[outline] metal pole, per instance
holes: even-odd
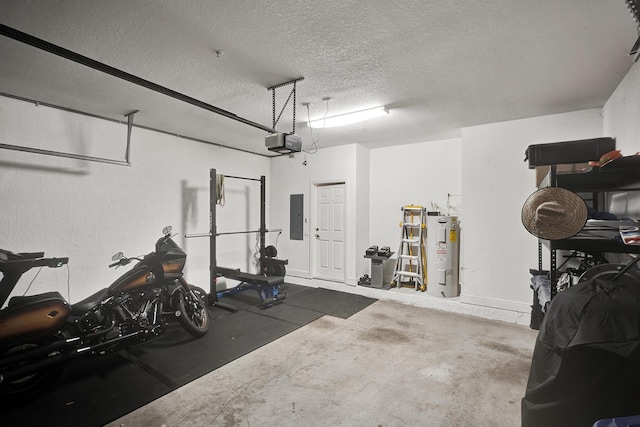
[[[260,181],[260,179],[254,178],[245,177],[229,175],[224,175],[225,178],[231,178],[243,180],[258,181]]]
[[[218,301],[216,285],[217,273],[216,244],[216,212],[217,190],[217,180],[216,169],[210,169],[210,231],[209,235],[210,241],[210,302],[217,303]]]
[[[138,110],[136,110],[129,113],[124,116],[127,117],[127,140],[125,156],[125,160],[129,165],[130,163],[130,152],[131,138],[134,114],[138,112]]]
[[[232,113],[188,96],[113,67],[51,43],[2,24],[0,24],[0,34],[13,39],[75,62],[143,87],[201,108],[265,131],[269,133],[276,133],[275,129],[256,123]]]
[[[210,293],[208,299],[209,304],[212,306],[224,309],[231,312],[237,312],[238,309],[228,304],[219,301],[216,284],[218,270],[216,254],[216,243],[217,229],[216,216],[217,192],[217,176],[216,169],[210,169],[210,249]]]
[[[260,260],[259,264],[260,270],[261,275],[264,271],[264,267],[263,262],[265,258],[265,245],[266,223],[266,180],[264,175],[260,177],[261,194],[260,192],[261,203],[260,214],[261,218],[260,227]]]
[[[229,235],[238,234],[245,234],[260,233],[262,230],[252,230],[248,231],[243,231],[227,232],[217,233],[217,236]],[[210,237],[211,233],[193,233],[191,234],[185,234],[185,238]],[[270,230],[265,230],[265,233],[276,232],[282,232],[284,229],[274,229]]]
[[[0,143],[0,149],[6,149],[16,151],[45,155],[88,161],[118,165],[127,166],[131,166],[128,161],[123,161],[96,157],[62,152],[50,150],[46,150],[23,146],[18,146]]]
[[[244,231],[226,232],[219,233],[216,235],[220,236],[225,235],[244,234],[260,233],[263,231],[261,230],[251,230],[249,231]]]
[[[615,281],[619,279],[621,277],[629,270],[640,261],[640,255],[637,256],[637,257],[630,262],[619,272],[611,279],[611,281]]]
[[[14,95],[2,92],[0,92],[0,96],[18,100],[39,106],[43,106],[98,119],[122,124],[122,121],[111,118],[69,108],[53,104]],[[251,151],[229,146],[214,142],[188,136],[152,127],[132,123],[131,127],[152,131],[188,140],[217,146],[219,147],[251,154],[269,158],[274,157]],[[13,146],[5,144],[0,148],[13,149],[17,151],[26,151],[20,146]],[[58,156],[58,152],[47,150],[41,150],[44,152],[36,154],[48,154]],[[101,159],[93,157],[89,157],[81,160],[94,161],[101,161]],[[124,162],[120,162],[116,160],[112,161],[110,159],[106,159],[109,163],[118,162],[117,164],[128,165]]]
[[[211,235],[211,233],[207,232],[209,233],[201,233],[185,234],[185,238],[189,238],[206,237],[210,237]]]

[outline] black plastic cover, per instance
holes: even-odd
[[[640,414],[640,400],[637,395],[640,384],[640,286],[635,280],[622,277],[617,281],[598,278],[580,283],[558,294],[552,301],[543,320],[534,350],[531,368],[525,395],[522,401],[522,427],[552,427],[591,426],[599,420]]]

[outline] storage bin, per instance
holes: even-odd
[[[528,169],[533,169],[537,166],[548,165],[581,163],[599,160],[602,155],[614,150],[616,145],[615,138],[609,137],[598,138],[531,145],[525,151],[525,160],[529,162]]]

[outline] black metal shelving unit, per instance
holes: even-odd
[[[567,174],[557,174],[555,166],[551,166],[550,170],[544,180],[540,183],[539,188],[555,186],[569,190],[582,196],[584,200],[589,200],[594,209],[599,210],[604,206],[606,193],[612,193],[624,191],[640,191],[640,167],[633,168],[632,166],[640,166],[640,155],[637,159],[632,157],[619,159],[610,168],[604,167],[586,172]],[[572,250],[590,254],[619,253],[640,254],[640,246],[628,246],[617,240],[595,237],[584,236],[580,234],[567,239],[549,241],[540,239],[538,247],[538,268],[542,271],[542,245],[546,246],[550,252],[549,278],[551,285],[551,297],[555,296],[555,284],[557,280],[557,250]]]

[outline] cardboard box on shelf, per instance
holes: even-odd
[[[556,165],[556,173],[559,174],[578,173],[583,172],[589,169],[590,167],[588,163],[577,163],[573,164],[560,164]],[[541,182],[547,175],[550,169],[550,166],[547,165],[543,166],[535,166],[536,174],[536,187],[539,187]]]

